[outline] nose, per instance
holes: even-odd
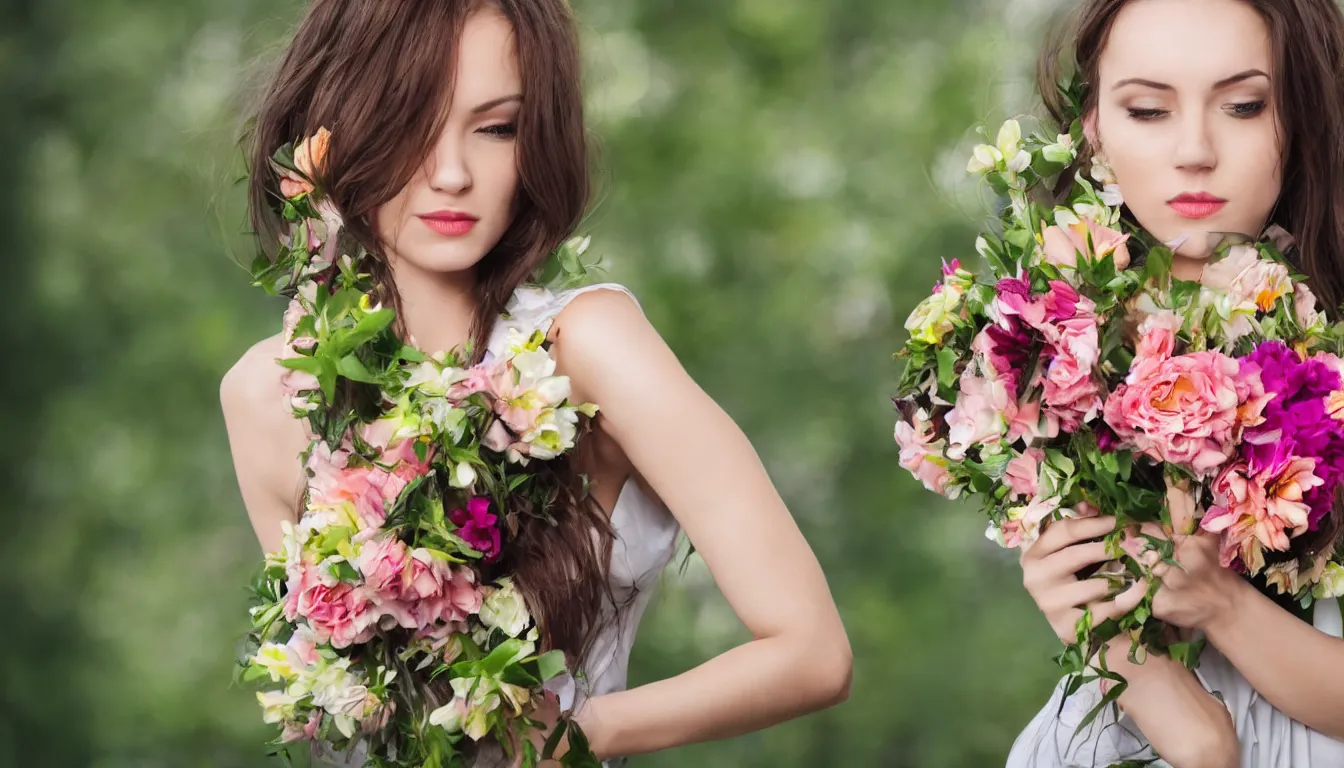
[[[1195,111],[1190,113],[1181,121],[1175,154],[1175,163],[1179,170],[1197,172],[1213,170],[1217,163],[1217,155],[1210,129],[1209,121],[1201,111]]]
[[[429,158],[427,171],[431,187],[436,191],[452,194],[462,194],[472,187],[472,177],[468,164],[463,142],[450,136],[444,136],[434,147]]]

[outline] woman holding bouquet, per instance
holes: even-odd
[[[1084,86],[1082,118],[1088,151],[1110,169],[1112,191],[1123,197],[1126,218],[1173,248],[1172,277],[1207,282],[1216,271],[1204,268],[1224,232],[1256,237],[1274,224],[1296,239],[1295,262],[1327,309],[1344,301],[1344,20],[1332,0],[1088,0],[1079,10],[1073,52]],[[1162,583],[1153,601],[1153,616],[1189,633],[1203,633],[1209,643],[1195,672],[1168,657],[1151,654],[1142,665],[1127,661],[1129,637],[1113,640],[1107,662],[1130,683],[1119,698],[1120,723],[1102,717],[1080,730],[1082,716],[1102,699],[1097,681],[1064,698],[1062,687],[1019,737],[1008,760],[1009,767],[1099,766],[1152,756],[1147,744],[1175,768],[1317,768],[1344,765],[1344,653],[1339,606],[1333,598],[1317,602],[1305,622],[1220,562],[1220,536],[1196,527],[1196,502],[1176,483],[1168,489],[1171,529],[1146,524],[1144,534],[1174,539],[1177,568],[1148,559]],[[1022,556],[1024,584],[1063,642],[1073,643],[1075,621],[1090,607],[1095,622],[1123,615],[1138,605],[1148,585],[1141,581],[1112,599],[1105,579],[1080,578],[1077,572],[1110,559],[1097,539],[1113,530],[1113,518],[1066,519],[1050,525]],[[1342,520],[1338,506],[1293,545],[1302,562],[1326,565]],[[1290,561],[1266,572],[1291,595],[1308,575]],[[1059,49],[1052,45],[1042,58],[1040,91],[1055,95]],[[1058,103],[1048,104],[1056,120],[1064,117]]]
[[[611,284],[552,292],[526,282],[578,225],[590,197],[574,20],[565,0],[317,0],[309,4],[257,113],[251,137],[251,209],[264,246],[277,238],[277,202],[318,186],[332,215],[368,250],[385,305],[396,307],[398,333],[425,352],[466,347],[481,356],[502,354],[509,329],[545,333],[560,374],[568,376],[575,401],[596,403],[601,409],[575,458],[553,527],[530,520],[503,544],[504,564],[539,623],[542,647],[562,650],[585,671],[573,701],[551,702],[532,716],[548,720],[570,705],[596,756],[609,759],[746,733],[835,704],[847,696],[852,654],[821,569],[743,433],[687,375],[626,290]],[[295,521],[305,478],[298,457],[312,438],[287,407],[286,333],[258,342],[223,378],[221,397],[240,487],[254,529],[265,552],[281,548],[282,523]],[[628,690],[625,669],[639,619],[683,528],[754,640],[679,676]],[[308,137],[295,156],[298,175],[272,166],[277,147]]]

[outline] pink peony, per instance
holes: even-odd
[[[1130,259],[1126,244],[1129,236],[1098,223],[1089,218],[1082,218],[1077,222],[1064,228],[1056,225],[1047,227],[1043,233],[1043,253],[1045,262],[1061,267],[1076,267],[1078,254],[1086,254],[1093,260],[1098,260],[1109,254],[1113,257],[1115,268],[1120,271],[1128,267]]]
[[[1140,356],[1135,358],[1125,383],[1119,386],[1105,403],[1105,420],[1121,439],[1152,458],[1182,465],[1201,475],[1208,475],[1224,464],[1234,448],[1242,422],[1239,410],[1248,385],[1238,380],[1238,361],[1216,352],[1201,352],[1173,357],[1169,356],[1174,346],[1174,333],[1170,335],[1169,319],[1144,322],[1143,329],[1155,336],[1140,342]]]
[[[1034,498],[1038,492],[1039,465],[1044,459],[1044,451],[1039,448],[1029,448],[1009,461],[1004,474],[1004,482],[1010,489],[1013,496],[1020,498]]]
[[[927,412],[921,409],[916,411],[908,422],[904,419],[898,420],[895,427],[895,439],[900,447],[899,463],[901,467],[909,471],[924,484],[925,488],[941,495],[947,496],[951,480],[946,459],[942,455],[944,440],[936,439],[933,424],[929,421]]]
[[[1204,530],[1222,534],[1221,560],[1224,568],[1238,563],[1254,575],[1264,567],[1263,550],[1288,551],[1291,537],[1306,532],[1309,522],[1310,507],[1302,501],[1308,491],[1323,484],[1323,480],[1314,474],[1315,459],[1283,455],[1260,472],[1254,474],[1245,461],[1237,461],[1224,470],[1212,486],[1215,503],[1202,518],[1200,524]]]

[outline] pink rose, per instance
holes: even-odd
[[[467,369],[466,378],[450,387],[447,393],[448,400],[463,400],[475,393],[489,391],[491,383],[491,373],[494,366],[482,363]]]
[[[411,557],[404,543],[393,537],[385,537],[366,542],[361,547],[354,565],[364,578],[365,585],[374,592],[378,602],[385,602],[398,599],[401,593],[402,575]]]
[[[1102,408],[1101,389],[1093,373],[1099,358],[1099,335],[1094,303],[1063,284],[1052,283],[1052,290],[1047,296],[1047,306],[1058,306],[1049,315],[1059,317],[1044,324],[1041,330],[1046,343],[1045,357],[1049,360],[1044,383],[1043,401],[1048,412],[1056,416],[1064,432],[1072,432],[1098,415]],[[1064,314],[1064,307],[1069,307],[1068,313]]]
[[[1039,448],[1031,448],[1014,457],[1007,465],[1003,479],[1015,497],[1028,499],[1036,497],[1038,491],[1039,465],[1044,459],[1044,451]]]
[[[1171,357],[1174,353],[1177,333],[1182,325],[1182,319],[1171,311],[1162,311],[1147,316],[1139,327],[1136,357],[1163,359]]]
[[[1047,227],[1043,233],[1043,254],[1046,262],[1061,267],[1076,268],[1078,254],[1087,254],[1093,262],[1111,254],[1117,271],[1128,267],[1130,259],[1126,244],[1129,236],[1085,217],[1065,228],[1055,225]],[[1092,246],[1089,250],[1089,237]]]
[[[307,567],[301,581],[300,588],[287,594],[285,612],[292,622],[296,616],[303,616],[313,630],[317,643],[331,643],[336,649],[371,640],[376,628],[377,616],[371,608],[371,602],[363,590],[346,583],[338,582],[333,587],[322,583],[316,576],[312,567]]]
[[[394,603],[383,606],[383,610],[401,626],[410,629],[427,629],[439,622],[452,623],[465,621],[467,617],[479,611],[482,599],[470,569],[453,565],[434,556],[424,549],[413,550],[402,574],[401,599]]]
[[[1216,352],[1200,352],[1169,358],[1136,358],[1126,382],[1118,387],[1105,404],[1105,420],[1120,437],[1149,457],[1182,465],[1201,475],[1207,475],[1222,465],[1231,454],[1239,424],[1238,411],[1237,361]]]

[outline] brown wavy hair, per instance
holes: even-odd
[[[278,147],[328,128],[332,133],[319,183],[345,221],[346,231],[368,250],[371,271],[385,300],[400,305],[374,215],[417,174],[443,127],[450,102],[458,42],[468,16],[480,10],[497,10],[511,23],[523,84],[516,141],[520,180],[510,227],[477,266],[477,307],[470,332],[475,361],[481,360],[495,322],[515,290],[579,226],[590,198],[589,152],[582,113],[581,66],[576,25],[566,0],[315,0],[309,4],[261,97],[244,136],[250,170],[248,212],[264,252],[276,242],[284,224],[278,213],[279,179],[269,160]],[[573,458],[538,464],[543,472],[554,472],[553,526],[520,510],[508,510],[518,527],[504,532],[509,544],[498,571],[512,574],[541,626],[543,644],[581,660],[589,649],[610,592],[608,579],[612,532],[607,517],[591,499]],[[359,400],[358,385],[344,381],[339,401]]]
[[[1268,27],[1275,66],[1273,101],[1283,128],[1283,187],[1268,223],[1279,225],[1295,237],[1297,261],[1332,320],[1339,320],[1344,299],[1344,16],[1333,0],[1241,0],[1259,12]],[[1037,86],[1050,118],[1067,129],[1071,108],[1057,86],[1070,69],[1079,75],[1083,85],[1083,115],[1097,109],[1097,93],[1091,86],[1099,81],[1099,63],[1115,17],[1130,0],[1086,0],[1050,32],[1037,64]],[[1331,547],[1344,527],[1344,506],[1338,496],[1331,514],[1302,540],[1304,554],[1315,555]],[[1077,164],[1061,177],[1072,180],[1075,171],[1091,160],[1091,148],[1084,147]],[[1123,215],[1134,221],[1127,209]]]

